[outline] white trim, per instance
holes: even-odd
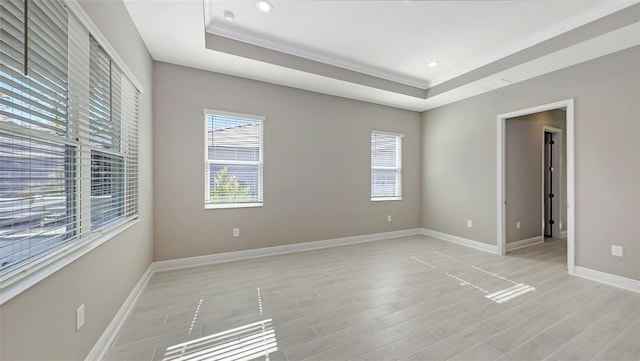
[[[20,136],[29,138],[30,137],[38,138],[44,140],[48,142],[58,143],[78,148],[81,142],[70,139],[65,138],[58,135],[54,135],[46,133],[41,131],[35,130],[7,122],[0,122],[0,130],[4,130],[10,132],[16,133]]]
[[[77,0],[63,0],[66,5],[87,29],[90,33],[118,66],[132,82],[141,94],[144,90],[142,85],[123,59],[119,55],[99,29],[84,10]]]
[[[347,237],[322,241],[311,242],[243,251],[225,253],[212,255],[153,262],[142,276],[91,350],[86,357],[85,361],[101,360],[115,338],[126,319],[130,314],[148,282],[156,272],[185,268],[215,263],[227,262],[251,258],[340,246],[421,234],[491,253],[496,253],[498,247],[431,230],[415,228],[411,229],[359,236]],[[640,281],[576,266],[574,275],[583,278],[640,293]],[[529,241],[530,239],[517,242]]]
[[[574,126],[575,122],[574,115],[574,101],[572,99],[568,101],[566,120],[566,151],[567,189],[566,201],[567,221],[566,229],[567,235],[567,264],[569,274],[574,273],[575,261],[575,179],[575,153]]]
[[[573,274],[575,276],[587,279],[620,288],[638,293],[640,293],[640,281],[616,275],[595,270],[579,266],[575,266]]]
[[[548,28],[525,39],[510,47],[478,60],[470,64],[439,77],[429,82],[428,87],[433,87],[470,72],[495,62],[560,35],[566,33],[591,22],[604,17],[631,6],[639,2],[638,0],[630,1],[610,1],[579,16],[568,20],[560,24]]]
[[[393,132],[383,131],[372,129],[371,131],[372,135],[374,133],[384,135],[396,136],[397,137],[404,138],[404,134],[402,133],[397,133]]]
[[[551,103],[498,115],[496,124],[497,134],[497,165],[496,192],[497,232],[497,253],[503,256],[506,252],[506,238],[505,221],[506,213],[505,174],[504,170],[505,158],[505,123],[506,119],[555,109],[566,108],[566,151],[567,187],[567,223],[566,228],[568,236],[567,241],[567,266],[569,274],[573,274],[575,265],[575,176],[574,111],[574,99],[568,99],[562,101]]]
[[[244,208],[259,207],[263,206],[264,189],[263,185],[264,181],[264,123],[267,121],[265,116],[216,110],[203,108],[204,130],[203,134],[204,136],[204,161],[205,165],[203,174],[204,178],[204,209]],[[209,160],[208,157],[209,116],[214,117],[218,116],[239,119],[251,120],[259,122],[260,126],[260,148],[258,161],[229,161]],[[212,164],[220,164],[241,165],[246,164],[258,166],[259,177],[258,178],[258,198],[256,202],[246,203],[227,203],[219,204],[210,202],[210,170]]]
[[[567,238],[567,232],[566,230],[562,230],[561,233],[560,238]]]
[[[373,234],[347,237],[318,241],[298,243],[294,244],[239,251],[177,259],[154,262],[154,271],[162,271],[185,268],[195,266],[226,262],[275,255],[305,251],[340,246],[391,239],[399,237],[419,235],[421,229],[410,229]]]
[[[129,228],[140,221],[136,219],[123,224],[107,228],[102,231],[97,231],[97,237],[83,242],[81,241],[66,249],[59,251],[60,255],[48,262],[44,261],[32,268],[27,269],[21,274],[7,280],[6,285],[0,288],[0,305],[1,305],[63,268]]]
[[[253,120],[264,122],[267,120],[265,116],[250,114],[241,113],[225,111],[216,110],[205,108],[204,107],[203,112],[204,115],[220,116],[225,117],[242,119]]]
[[[376,241],[420,234],[420,228],[403,230],[366,235],[347,237],[321,241],[311,242],[249,250],[186,258],[163,261],[158,261],[151,263],[100,337],[96,342],[86,357],[85,361],[101,360],[110,347],[117,336],[124,322],[129,316],[151,277],[157,272],[223,262],[228,262],[245,259],[325,248]]]
[[[239,208],[250,208],[263,207],[263,203],[261,202],[259,203],[229,203],[219,204],[211,203],[207,203],[204,205],[204,209],[218,209]]]
[[[475,249],[494,254],[497,254],[497,248],[496,246],[452,235],[432,230],[422,228],[420,232],[421,234],[442,240],[450,242]]]
[[[402,162],[403,142],[404,134],[381,131],[375,130],[371,130],[370,137],[371,154],[370,163],[370,201],[391,201],[402,200],[402,177],[403,175],[402,168],[403,160]],[[373,148],[373,140],[375,135],[378,135],[391,137],[395,137],[395,143],[396,163],[394,167],[373,166],[374,155]],[[373,185],[371,182],[374,169],[375,170],[395,170],[396,172],[395,192],[393,196],[382,196],[373,194]]]
[[[433,87],[490,64],[577,28],[631,6],[639,2],[638,0],[624,1],[609,1],[600,6],[555,26],[549,27],[509,47],[485,57],[430,81],[399,74],[388,70],[375,67],[296,44],[288,42],[215,20],[214,15],[210,12],[211,0],[204,0],[204,26],[206,32],[238,41],[327,64],[344,69],[361,73],[382,79],[418,88],[427,89]]]
[[[534,237],[517,241],[511,242],[506,243],[506,250],[507,252],[536,245],[544,243],[544,237],[542,236],[536,236]]]
[[[504,170],[506,162],[505,153],[504,149],[506,148],[505,125],[504,118],[498,116],[497,127],[497,165],[496,188],[497,202],[496,206],[497,212],[497,255],[506,255],[506,222],[505,218],[506,210],[506,187],[502,186],[505,184],[505,172]]]
[[[422,89],[427,88],[429,84],[427,81],[404,75],[364,64],[304,46],[292,43],[246,29],[233,26],[220,21],[216,21],[212,18],[205,18],[206,32],[216,35],[259,47],[276,51],[290,55],[303,58],[321,63],[364,74],[389,81]],[[210,0],[204,0],[205,5],[205,9],[210,7]],[[205,11],[205,16],[208,15],[209,11]]]
[[[86,361],[101,360],[106,352],[112,344],[124,322],[132,311],[138,299],[143,292],[146,285],[154,272],[154,263],[151,263],[147,269],[135,286],[98,340],[85,358]]]

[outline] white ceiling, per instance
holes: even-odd
[[[564,49],[555,49],[501,68],[432,96],[426,90],[420,97],[414,90],[429,89],[466,74],[559,35],[633,5],[639,1],[569,0],[498,1],[385,1],[347,0],[343,1],[311,0],[271,0],[274,10],[266,14],[257,9],[253,0],[124,0],[129,12],[152,56],[156,60],[413,110],[421,111],[490,90],[488,83],[502,79],[517,82],[635,45],[640,44],[640,28],[637,22],[569,45]],[[272,61],[273,56],[259,56],[260,51],[274,51],[292,60],[284,62]],[[220,36],[232,40],[235,48],[216,46]],[[320,70],[325,63],[343,69],[341,77],[336,71]],[[232,11],[236,17],[233,23],[224,22],[224,11]],[[441,62],[437,67],[429,68],[426,64],[433,60]],[[244,50],[232,51],[227,49],[240,49],[247,44],[253,45]],[[294,62],[301,66],[288,66]]]

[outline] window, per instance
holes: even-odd
[[[376,131],[372,131],[371,136],[371,201],[400,200],[402,196],[401,187],[402,161],[402,141],[403,135]]]
[[[139,91],[79,20],[58,0],[43,1],[1,0],[0,7],[2,26],[0,34],[0,286],[4,287],[23,275],[61,258],[71,250],[88,243],[107,231],[120,228],[137,218],[138,203],[137,126]]]
[[[264,117],[205,110],[205,204],[205,208],[221,208],[261,206],[263,201],[263,127]]]

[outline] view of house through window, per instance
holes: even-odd
[[[212,111],[205,111],[206,146],[205,153],[205,207],[212,208],[234,206],[258,206],[262,204],[263,143],[263,117]]]
[[[401,189],[402,141],[404,135],[374,131],[371,134],[371,200],[400,200],[402,195]]]

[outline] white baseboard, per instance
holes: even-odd
[[[347,237],[318,241],[308,242],[279,246],[240,251],[193,257],[161,261],[154,262],[154,271],[160,271],[184,268],[195,266],[240,260],[272,255],[283,254],[318,249],[361,243],[388,239],[406,236],[411,236],[420,234],[420,228],[365,235]]]
[[[101,360],[117,335],[122,325],[132,310],[137,300],[142,293],[147,283],[154,272],[154,264],[152,263],[147,269],[133,289],[116,314],[86,357],[84,361],[90,361]]]
[[[573,275],[583,278],[613,286],[635,292],[640,294],[640,281],[595,270],[579,266],[575,266],[575,269]]]
[[[420,235],[420,228],[357,236],[348,237],[319,241],[250,250],[173,260],[153,262],[148,268],[129,295],[112,320],[85,359],[85,361],[101,360],[117,335],[122,325],[132,310],[137,300],[142,293],[148,281],[155,272],[201,265],[245,259],[271,255],[288,253],[353,244],[376,241],[406,236]]]
[[[543,236],[537,236],[535,237],[534,237],[517,241],[511,242],[506,243],[506,250],[507,252],[527,247],[544,243],[544,239]]]
[[[560,238],[567,238],[567,230],[562,230],[561,233]]]
[[[429,236],[443,240],[461,245],[494,254],[498,254],[497,245],[492,245],[464,238],[443,233],[423,228],[420,233],[424,235]]]

